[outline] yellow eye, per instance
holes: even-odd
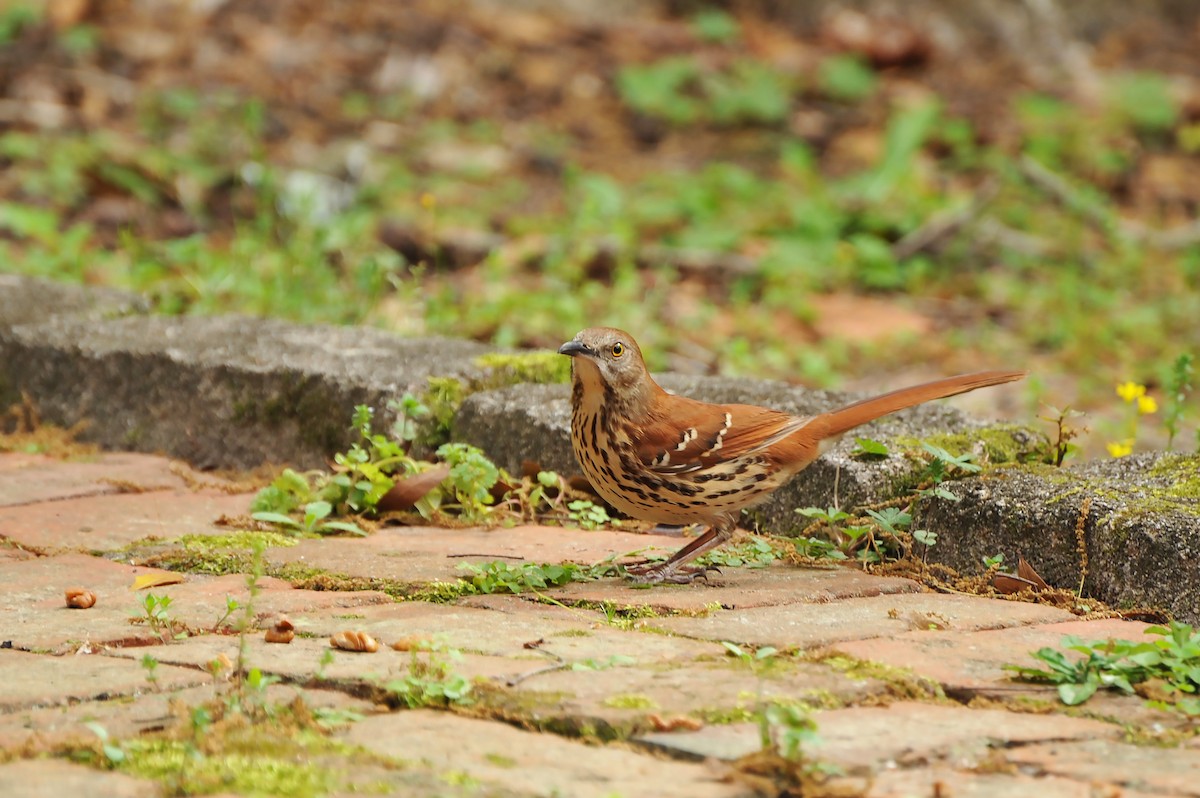
[[[611,353],[614,358],[620,358],[625,352],[625,346],[619,342],[614,344],[611,348]]]

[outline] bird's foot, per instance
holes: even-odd
[[[715,566],[671,566],[667,563],[660,562],[652,564],[635,564],[631,567],[626,566],[625,570],[627,579],[634,584],[689,584],[702,577],[707,582],[709,571],[715,571],[720,574],[720,569]]]

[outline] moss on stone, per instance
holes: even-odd
[[[1047,443],[1044,435],[1027,427],[1011,424],[996,424],[962,433],[942,433],[921,438],[901,437],[894,440],[898,446],[921,451],[921,444],[926,443],[939,447],[956,456],[976,451],[982,443],[988,463],[995,464],[1024,462],[1037,454]]]
[[[888,687],[889,693],[899,698],[922,700],[946,698],[941,687],[936,681],[921,676],[906,668],[900,668],[868,660],[864,660],[835,652],[817,652],[807,657],[809,661],[822,663],[851,678],[863,680],[870,679],[882,682]]]
[[[530,353],[490,353],[477,357],[474,364],[489,370],[489,377],[484,380],[487,388],[492,388],[524,383],[546,384],[553,383],[566,383],[570,378],[570,360],[556,353],[546,352],[532,352]]]
[[[654,700],[647,696],[639,694],[620,694],[609,697],[602,702],[603,706],[620,709],[631,709],[642,710],[659,709],[658,705]]]

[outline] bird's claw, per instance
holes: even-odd
[[[701,577],[707,582],[709,571],[716,571],[719,575],[720,569],[714,565],[669,567],[662,563],[652,565],[638,565],[626,568],[626,575],[630,582],[637,584],[690,584]]]

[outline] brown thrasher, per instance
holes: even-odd
[[[665,524],[708,524],[708,530],[663,562],[627,568],[634,581],[688,583],[705,570],[684,566],[687,562],[727,541],[732,535],[741,509],[759,502],[818,457],[821,442],[887,414],[929,401],[1023,378],[1023,371],[987,371],[942,379],[891,392],[815,416],[803,417],[757,406],[712,404],[667,393],[650,376],[637,343],[628,333],[612,328],[589,328],[561,346],[558,352],[573,358],[573,381],[571,437],[574,452],[592,486],[611,506],[635,518]]]

